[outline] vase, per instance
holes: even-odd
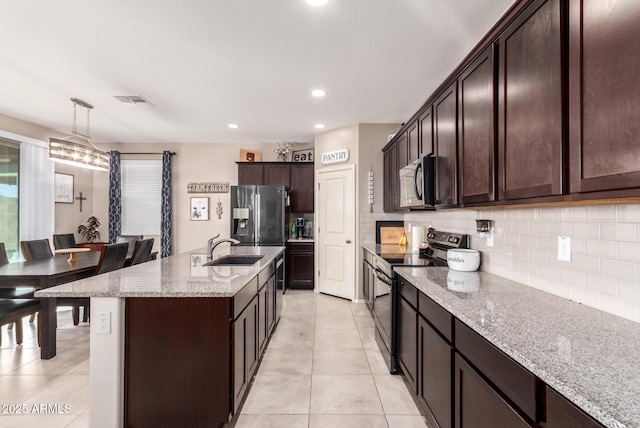
[[[286,155],[287,154],[283,153],[277,155],[277,161],[282,162],[286,162]]]

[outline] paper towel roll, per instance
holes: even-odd
[[[420,244],[423,242],[424,238],[424,227],[422,226],[412,226],[411,243],[412,252],[418,252]]]

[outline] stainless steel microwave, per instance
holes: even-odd
[[[435,175],[434,170],[435,166],[434,157],[429,155],[415,161],[404,167],[399,170],[400,208],[427,209],[434,208],[435,198]]]

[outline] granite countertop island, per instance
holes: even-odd
[[[284,251],[285,247],[222,246],[215,250],[214,259],[229,255],[265,255],[256,263],[249,266],[202,266],[207,260],[206,248],[151,261],[112,272],[38,291],[35,297],[118,297],[122,298],[135,297],[232,297],[263,269],[271,263],[275,257]]]
[[[260,260],[249,266],[203,266],[208,260],[205,248],[129,267],[39,291],[35,295],[43,298],[90,297],[91,311],[90,336],[90,426],[219,426],[229,421],[230,415],[236,414],[278,320],[282,305],[283,288],[277,286],[277,272],[284,268],[278,261],[286,247],[225,246],[214,250],[214,260],[229,255],[263,255]]]
[[[421,291],[457,318],[604,425],[613,427],[640,426],[640,324],[485,272],[457,272],[444,267],[419,268],[399,267],[395,271],[408,280]]]

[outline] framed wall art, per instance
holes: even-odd
[[[63,203],[74,204],[74,176],[69,174],[55,173],[54,180],[54,203]]]
[[[209,197],[191,197],[190,218],[193,221],[205,221],[209,220]]]

